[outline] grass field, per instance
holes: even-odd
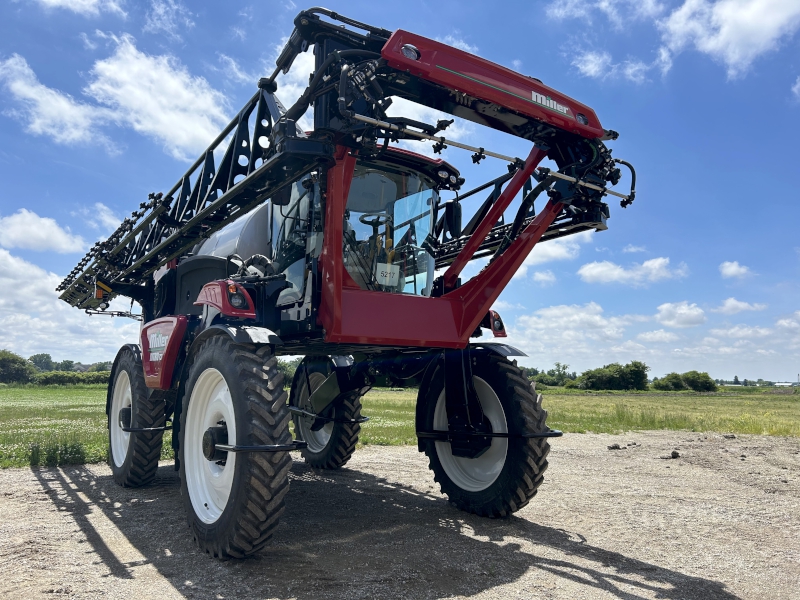
[[[617,433],[630,430],[670,429],[793,436],[800,436],[800,394],[774,393],[792,391],[747,388],[708,394],[653,392],[591,392],[550,388],[544,392],[550,427],[570,432],[594,432]],[[106,461],[107,456],[107,431],[104,411],[105,385],[53,387],[0,387],[0,467],[71,464]],[[416,390],[375,389],[363,399],[363,413],[372,419],[362,425],[361,444],[393,445],[416,444],[414,420]],[[172,458],[170,431],[164,437],[163,459]]]

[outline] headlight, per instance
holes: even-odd
[[[245,299],[242,295],[238,293],[233,294],[229,295],[229,302],[233,307],[238,309],[246,307],[246,303]]]
[[[576,118],[579,123],[583,125],[587,125],[589,124],[589,120],[588,119],[585,115],[581,113],[577,113]]]
[[[419,50],[414,46],[410,44],[406,44],[401,47],[401,53],[407,58],[413,60],[419,60],[420,56]]]

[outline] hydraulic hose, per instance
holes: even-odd
[[[283,118],[289,120],[297,121],[306,111],[310,104],[312,94],[322,79],[326,71],[333,63],[337,62],[343,58],[351,56],[358,56],[370,58],[380,58],[380,54],[366,50],[352,49],[353,50],[335,51],[330,54],[315,73],[309,85],[294,105],[288,109]]]
[[[621,164],[625,166],[630,170],[632,179],[630,193],[628,197],[620,202],[621,207],[625,208],[633,202],[635,198],[635,193],[636,175],[634,167],[628,162],[620,159],[614,159],[614,162]]]
[[[518,236],[526,217],[528,211],[538,196],[554,182],[556,178],[552,176],[547,176],[525,196],[518,210],[510,230],[504,237],[491,260],[498,258]]]

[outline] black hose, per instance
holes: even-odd
[[[309,85],[294,105],[290,107],[282,118],[288,120],[296,121],[305,113],[309,106],[312,94],[324,75],[327,69],[335,62],[337,62],[342,58],[350,56],[360,56],[372,58],[380,58],[380,54],[369,51],[354,49],[349,50],[335,51],[330,54],[315,73]]]
[[[621,207],[625,208],[633,202],[635,198],[636,172],[634,168],[631,164],[626,161],[619,159],[614,159],[614,162],[626,166],[630,170],[632,179],[630,193],[628,198],[621,201],[620,203]]]
[[[517,237],[526,218],[527,212],[538,196],[554,182],[556,178],[552,176],[547,176],[523,198],[510,230],[504,237],[491,260],[494,260],[500,256]]]

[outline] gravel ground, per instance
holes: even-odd
[[[154,484],[142,489],[119,489],[104,465],[48,469],[7,469],[0,473],[0,598],[267,598],[290,599],[348,598],[624,598],[629,599],[800,598],[800,440],[754,436],[725,437],[682,432],[644,432],[624,435],[568,435],[554,441],[546,481],[531,504],[507,520],[482,519],[457,511],[439,494],[424,457],[412,447],[368,447],[358,450],[346,470],[315,474],[301,459],[294,463],[286,513],[271,545],[256,558],[221,563],[198,553],[188,535],[177,475],[170,464],[163,464]]]

